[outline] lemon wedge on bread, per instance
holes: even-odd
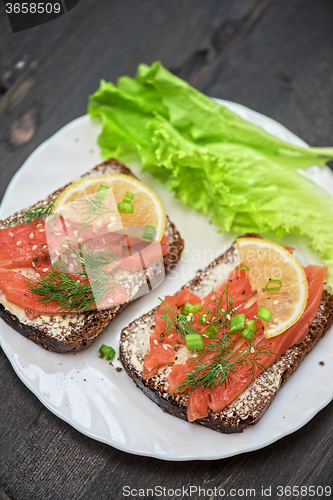
[[[63,207],[77,200],[88,196],[98,192],[101,185],[112,189],[116,204],[122,203],[127,193],[131,193],[133,196],[131,203],[133,206],[133,213],[120,213],[120,217],[122,222],[125,227],[134,226],[154,226],[157,234],[156,240],[161,240],[164,234],[166,219],[165,211],[162,202],[156,193],[140,181],[131,176],[123,174],[107,174],[107,175],[95,177],[87,177],[71,184],[60,194],[55,203],[53,208],[53,212],[60,213]]]
[[[257,301],[260,306],[264,306],[272,313],[272,317],[265,325],[264,337],[269,338],[279,335],[289,328],[300,319],[306,307],[308,296],[308,284],[304,269],[294,256],[284,247],[273,242],[258,238],[245,237],[237,239],[237,247],[240,254],[241,262],[248,267],[248,274],[252,290],[257,291]]]

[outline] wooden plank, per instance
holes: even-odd
[[[333,3],[329,0],[321,0],[317,2],[310,0],[279,0],[263,4],[258,16],[231,42],[226,51],[222,51],[217,58],[191,80],[200,90],[213,96],[236,101],[273,118],[282,123],[312,146],[332,146],[333,128],[332,116],[333,110],[333,35],[332,31],[333,13]]]
[[[90,2],[81,2],[75,13],[69,13],[62,17],[53,21],[37,27],[13,34],[5,10],[5,5],[1,1],[0,6],[0,45],[1,49],[0,56],[0,94],[4,94],[14,83],[20,75],[27,71],[30,66],[34,67],[42,61],[46,59],[50,53],[55,51],[60,40],[68,36],[72,32],[73,26],[73,18],[78,25],[89,14],[93,7]]]

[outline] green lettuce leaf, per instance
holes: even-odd
[[[264,234],[272,230],[279,236],[288,233],[308,235],[312,249],[319,253],[323,261],[329,268],[328,279],[333,285],[333,239],[332,235],[333,197],[304,176],[297,169],[315,164],[322,165],[333,158],[333,148],[305,148],[292,145],[270,135],[260,128],[244,120],[173,75],[158,62],[150,66],[140,65],[135,79],[123,77],[118,80],[117,86],[102,81],[99,90],[90,98],[88,110],[91,117],[99,116],[102,120],[102,131],[99,137],[99,143],[103,157],[121,157],[134,152],[140,155],[144,171],[148,171],[163,181],[169,181],[169,187],[184,203],[210,216],[214,224],[220,226],[221,230],[238,232],[255,231]]]

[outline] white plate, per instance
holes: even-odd
[[[0,338],[2,347],[18,376],[49,410],[86,435],[128,452],[168,460],[218,459],[261,448],[300,428],[331,400],[333,392],[333,331],[328,332],[279,393],[264,417],[257,425],[247,428],[242,434],[222,435],[200,426],[192,425],[164,413],[141,392],[123,370],[119,373],[114,369],[122,365],[116,360],[112,366],[98,355],[99,346],[103,343],[117,348],[121,329],[134,319],[149,310],[158,303],[157,296],[175,293],[198,269],[206,265],[229,246],[235,235],[217,234],[217,228],[207,223],[207,218],[196,213],[173,198],[167,188],[145,173],[139,177],[159,194],[171,219],[176,223],[187,244],[177,271],[170,274],[159,288],[130,305],[109,327],[93,346],[80,353],[63,355],[47,352],[0,321]],[[10,183],[1,206],[0,217],[4,218],[15,211],[35,202],[101,161],[96,141],[100,128],[86,115],[70,123],[39,147],[28,159]],[[298,145],[305,145],[301,140],[275,121],[235,103],[220,101],[244,118],[257,124],[272,134]],[[286,243],[297,244],[299,257],[303,264],[318,262],[318,258],[311,253],[303,240],[288,237]],[[329,169],[321,170],[315,167],[309,172],[312,178],[333,193],[333,176]],[[204,241],[195,236],[200,233],[205,235]],[[324,360],[324,367],[318,364]]]

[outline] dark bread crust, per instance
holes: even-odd
[[[50,351],[59,353],[76,352],[83,350],[90,346],[122,309],[126,308],[126,304],[115,307],[110,310],[104,310],[97,313],[86,313],[83,320],[84,328],[79,338],[75,333],[66,337],[66,341],[62,341],[45,333],[38,328],[28,324],[21,323],[17,316],[6,310],[2,304],[0,304],[0,316],[6,323],[25,337],[31,340],[40,346]]]
[[[297,369],[304,358],[315,346],[325,333],[333,324],[333,296],[324,290],[316,316],[303,343],[291,347],[265,372],[258,376],[248,389],[245,398],[237,398],[221,412],[214,412],[210,409],[208,416],[192,422],[222,433],[232,433],[241,432],[247,427],[254,424],[260,420],[274,399],[278,391],[285,383],[293,372]],[[160,407],[165,412],[187,421],[186,396],[168,395],[165,372],[159,373],[155,376],[147,380],[143,380],[142,375],[132,364],[126,343],[129,338],[129,333],[135,329],[141,323],[147,323],[153,329],[155,322],[156,307],[148,313],[137,319],[122,331],[120,343],[120,358],[126,371],[143,393]],[[213,270],[221,262],[232,262],[235,252],[235,243],[225,253],[216,259],[204,270],[200,270],[194,278],[187,285],[194,293],[208,272]]]
[[[127,304],[118,305],[105,310],[99,311],[87,312],[82,314],[78,323],[74,321],[70,321],[68,326],[69,330],[64,338],[60,339],[52,335],[42,327],[22,323],[14,314],[9,311],[0,303],[0,317],[10,326],[24,336],[44,348],[50,351],[61,353],[80,351],[89,347],[104,330],[113,319],[125,308]],[[179,233],[172,222],[167,217],[166,230],[170,245],[169,251],[163,258],[166,271],[177,263],[184,247],[184,242]],[[103,175],[107,173],[119,173],[129,175],[135,177],[131,171],[123,164],[114,158],[110,158],[81,176],[83,178],[93,175]],[[49,195],[46,199],[36,203],[31,208],[44,205],[59,195],[69,184],[68,184]],[[6,219],[6,223],[11,221],[14,217],[24,212],[24,210],[14,214]],[[4,221],[0,221],[0,227],[2,226]]]

